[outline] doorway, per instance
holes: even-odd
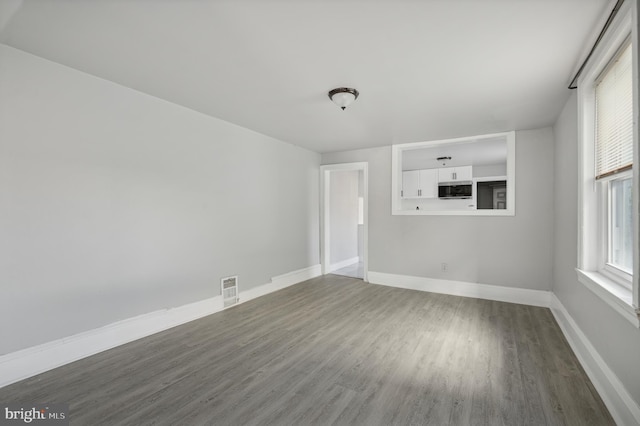
[[[321,166],[321,265],[323,274],[333,273],[362,279],[367,282],[368,260],[368,163],[364,162],[327,165]]]

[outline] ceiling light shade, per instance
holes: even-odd
[[[328,94],[329,98],[338,106],[343,110],[354,101],[356,100],[360,93],[355,89],[343,87],[331,90]]]

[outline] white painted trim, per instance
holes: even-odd
[[[594,176],[595,82],[627,38],[631,34],[634,58],[638,57],[638,2],[636,0],[623,2],[613,22],[594,51],[577,83],[578,89],[578,220],[577,268],[583,271],[599,271],[604,265],[606,257],[606,242],[605,225],[607,202],[603,201],[606,192],[601,190],[602,183],[597,183]],[[611,288],[605,281],[602,290],[595,287],[604,283],[596,274],[589,272],[590,276],[578,273],[579,281],[635,325],[638,321],[628,309],[611,298]],[[640,175],[638,168],[633,168],[633,227],[636,231],[633,235],[634,271],[638,271],[640,267],[640,240],[637,230],[640,225],[639,201]],[[639,133],[638,125],[640,112],[638,86],[638,60],[633,60],[633,124],[633,146],[637,148]],[[640,306],[640,277],[635,273],[632,279],[631,305],[636,311]],[[638,164],[639,152],[634,147],[634,164]],[[627,302],[627,296],[622,299]]]
[[[622,425],[640,425],[640,407],[634,400],[617,376],[609,367],[554,293],[546,291],[513,288],[473,283],[383,273],[371,271],[369,277],[371,283],[416,290],[515,303],[545,307],[550,308],[565,337],[617,424]]]
[[[338,262],[335,263],[330,265],[329,271],[332,272],[338,269],[344,268],[345,267],[350,266],[359,262],[359,257],[358,256]]]
[[[640,424],[640,408],[599,354],[555,295],[546,291],[512,288],[482,284],[372,272],[370,276],[371,283],[410,289],[538,306],[549,307],[571,347],[617,423],[627,425]],[[222,296],[211,298],[175,308],[160,310],[111,324],[92,330],[5,355],[0,358],[0,388],[46,371],[112,348],[223,310]],[[241,303],[321,275],[320,264],[271,278],[270,283],[240,293]]]
[[[159,310],[117,322],[95,329],[0,356],[0,388],[35,375],[98,353],[209,315],[224,310],[222,295],[178,307]],[[320,275],[320,264],[271,278],[271,283],[240,292],[240,302],[247,301]]]
[[[479,209],[475,210],[397,210],[393,212],[393,215],[406,216],[515,216],[515,213],[500,213],[508,211],[505,209],[498,210],[486,209]]]
[[[320,194],[320,215],[321,213],[320,224],[321,229],[320,236],[320,253],[322,274],[324,275],[330,272],[330,232],[329,213],[331,184],[330,174],[321,167],[320,169],[321,173],[320,181],[321,185]]]
[[[640,22],[638,0],[631,2],[632,26],[632,41],[633,51],[632,56],[637,59],[633,60],[633,88],[634,94],[633,99],[634,121],[633,145],[634,147],[634,164],[640,164],[640,130],[638,124],[640,120],[640,65],[638,59],[640,56],[640,42],[638,33]],[[632,197],[633,219],[633,228],[635,230],[633,241],[633,253],[635,253],[633,263],[633,271],[640,271],[640,233],[637,231],[640,230],[640,167],[633,167],[633,180],[635,188],[635,192]],[[636,272],[633,277],[632,282],[632,303],[636,308],[640,308],[640,274]]]
[[[222,295],[174,308],[159,310],[103,326],[98,328],[8,354],[0,357],[0,388],[7,385],[72,362],[188,322],[222,310],[223,308]]]
[[[391,274],[369,271],[369,282],[394,287],[452,295],[477,298],[536,306],[545,307],[549,307],[551,292],[547,291],[507,287],[458,281],[401,275]]]
[[[578,281],[584,285],[612,308],[630,322],[637,328],[640,328],[640,312],[632,304],[632,292],[618,284],[614,281],[597,272],[583,271],[577,268]]]
[[[363,267],[363,280],[368,283],[368,263],[369,207],[369,187],[368,162],[354,162],[352,163],[345,163],[325,165],[320,165],[320,221],[321,271],[323,275],[331,272],[330,255],[330,223],[329,219],[330,197],[330,172],[335,171],[343,171],[350,170],[363,172],[364,224],[358,226],[363,226],[363,251],[362,255]]]
[[[270,283],[266,284],[244,291],[240,291],[240,303],[245,302],[256,298],[282,289],[287,287],[321,275],[321,268],[319,264],[309,267],[294,271],[281,275],[272,278]]]
[[[564,335],[593,384],[606,405],[617,424],[622,425],[640,425],[640,408],[628,392],[615,374],[609,367],[571,316],[556,295],[551,294],[551,310]]]

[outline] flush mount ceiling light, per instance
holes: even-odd
[[[328,93],[329,98],[338,106],[343,110],[354,101],[356,100],[360,93],[355,89],[343,87],[341,88],[337,88],[330,91]]]

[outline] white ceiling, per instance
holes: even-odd
[[[311,150],[325,152],[541,127],[553,124],[570,93],[566,87],[599,23],[609,12],[610,0],[304,0],[0,0],[0,42],[11,46]],[[360,98],[343,112],[328,100],[327,91],[344,85],[360,90]]]

